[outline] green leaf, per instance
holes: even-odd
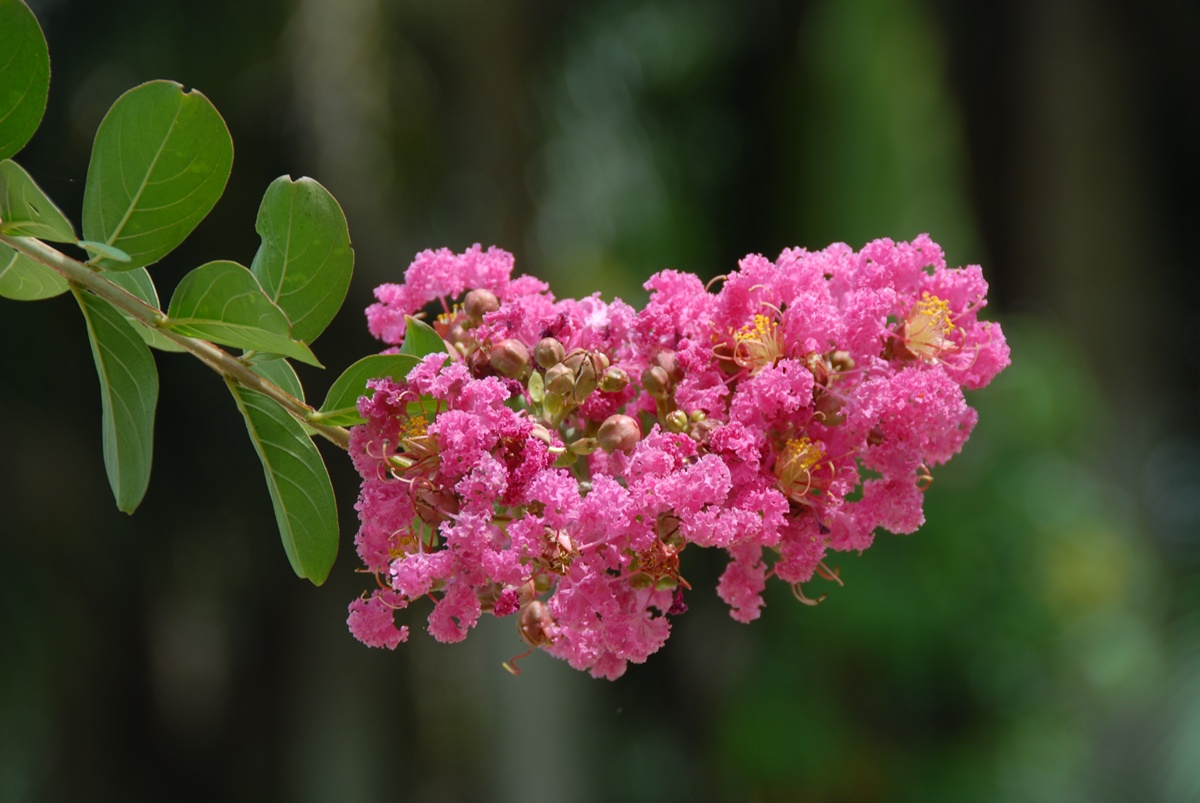
[[[0,243],[0,296],[21,301],[41,300],[60,295],[68,289],[68,284],[65,278],[48,267]]]
[[[179,84],[167,81],[152,81],[125,92],[113,105],[100,124],[93,147],[84,194],[83,223],[84,239],[120,249],[132,258],[127,264],[102,256],[97,259],[103,267],[124,271],[154,263],[174,249],[210,211],[221,195],[229,177],[233,155],[232,142],[224,121],[208,99],[196,90],[185,94]]]
[[[159,297],[155,286],[146,268],[138,268],[133,270],[121,272],[105,272],[105,278],[131,293],[156,310],[161,310]],[[149,346],[167,352],[185,352],[184,348],[156,329],[144,325],[122,312],[137,332]]]
[[[300,380],[292,366],[284,359],[274,358],[255,362],[250,366],[253,371],[300,401],[304,401],[304,392]]]
[[[76,239],[73,225],[42,191],[24,169],[14,162],[6,159],[0,162],[0,233],[16,236],[27,236],[55,242],[75,243]]]
[[[74,291],[85,317],[95,363],[101,386],[103,446],[105,467],[119,510],[132,514],[144,496],[150,477],[153,447],[153,430],[158,391],[158,376],[151,352],[125,319],[107,302],[89,293]]]
[[[250,267],[268,295],[282,308],[290,321],[293,338],[310,344],[323,332],[340,308],[350,283],[354,259],[345,216],[334,197],[315,180],[306,177],[293,182],[289,176],[281,176],[269,186],[259,210],[255,226],[263,242]]]
[[[264,293],[255,277],[244,267],[233,262],[217,261],[205,264],[188,273],[177,286],[169,305],[167,328],[182,334],[234,347],[288,356],[312,365],[321,365],[306,345],[291,340],[286,315]]]
[[[393,355],[375,355],[362,358],[353,364],[333,383],[319,412],[322,423],[338,426],[351,426],[362,423],[364,419],[358,414],[356,407],[357,399],[364,395],[370,395],[365,384],[371,378],[390,377],[394,380],[402,380],[420,361],[411,355],[398,354]]]
[[[262,463],[276,518],[286,554],[297,575],[319,585],[325,581],[336,557],[338,542],[338,525],[335,499],[329,476],[318,450],[297,421],[282,407],[267,396],[232,384],[231,390],[245,419],[252,443]]]
[[[0,159],[7,158],[20,151],[37,130],[46,107],[50,74],[49,54],[46,41],[36,18],[22,0],[0,0]]]
[[[448,354],[447,346],[440,336],[427,324],[411,316],[406,316],[406,331],[404,339],[399,349],[399,353],[410,355],[420,358],[432,353],[442,352]]]
[[[132,262],[130,255],[119,248],[100,242],[89,240],[78,240],[77,245],[92,254],[91,261],[97,261],[102,257],[111,262],[119,263],[124,266]]]

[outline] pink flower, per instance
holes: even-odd
[[[404,336],[404,317],[440,300],[444,312],[432,324],[453,351],[428,355],[402,381],[374,380],[358,405],[365,422],[350,433],[350,455],[362,479],[356,548],[382,588],[351,604],[349,627],[364,644],[394,648],[409,632],[394,625],[393,613],[427,597],[433,601],[428,630],[440,642],[462,641],[485,609],[498,616],[516,615],[523,640],[597,677],[614,679],[659,649],[670,634],[670,617],[684,613],[686,549],[721,548],[730,558],[715,590],[738,622],[759,617],[767,581],[773,576],[810,604],[800,584],[838,579],[824,562],[827,551],[864,551],[880,528],[909,534],[924,522],[923,493],[933,470],[962,449],[977,419],[962,391],[985,386],[1011,359],[1000,325],[977,318],[986,305],[986,284],[978,267],[948,268],[941,248],[924,234],[907,244],[877,239],[857,252],[842,243],[815,252],[789,248],[774,261],[750,254],[711,291],[695,276],[668,269],[650,277],[650,300],[640,312],[620,301],[555,299],[545,284],[528,276],[512,280],[513,258],[499,249],[422,252],[409,267],[403,284],[381,286],[367,314],[372,333],[394,345]]]

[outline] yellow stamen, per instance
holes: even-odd
[[[813,483],[811,471],[825,456],[823,450],[805,435],[799,439],[789,440],[776,462],[776,473],[782,488],[787,495],[805,496],[812,487]]]
[[[950,313],[948,302],[925,291],[904,324],[903,333],[904,345],[913,357],[917,357],[928,362],[935,362],[942,351],[955,348],[955,344],[947,339],[947,335],[955,329]]]
[[[784,345],[778,331],[778,323],[764,314],[756,314],[752,322],[733,332],[734,342],[733,359],[736,364],[750,370],[751,376],[784,356]]]
[[[429,422],[423,414],[407,418],[399,433],[402,440],[407,440],[421,437],[426,434]]]

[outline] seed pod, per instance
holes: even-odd
[[[629,416],[621,414],[615,414],[608,417],[601,425],[597,434],[598,443],[600,448],[609,453],[619,450],[626,453],[631,453],[641,438],[641,430],[637,420]]]
[[[668,396],[670,385],[670,380],[666,370],[659,366],[652,366],[643,371],[641,378],[641,383],[644,389],[654,398],[663,399]]]
[[[512,378],[517,378],[523,375],[529,365],[530,357],[527,347],[518,340],[509,338],[501,341],[493,346],[489,353],[489,363],[492,369],[498,374]]]
[[[496,296],[489,290],[478,288],[468,292],[464,299],[463,308],[470,319],[476,323],[480,322],[485,314],[499,309],[500,303]]]
[[[566,355],[565,349],[561,342],[552,337],[545,337],[536,344],[534,351],[534,358],[538,365],[544,369],[549,369],[563,361]]]
[[[610,393],[622,390],[628,385],[629,381],[628,373],[624,369],[616,367],[611,367],[604,371],[599,383],[599,387],[601,391]]]

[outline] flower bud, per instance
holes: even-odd
[[[511,338],[500,341],[493,346],[489,353],[489,363],[492,369],[498,374],[512,378],[520,377],[529,366],[530,356],[527,347],[519,341]]]
[[[621,414],[615,414],[608,417],[601,425],[597,434],[598,447],[609,453],[619,450],[626,453],[630,453],[641,439],[641,430],[637,420],[629,416]]]
[[[629,384],[629,377],[627,373],[624,369],[616,367],[611,367],[604,371],[599,383],[599,387],[601,391],[610,393],[622,390]]]
[[[486,313],[499,309],[500,303],[496,296],[489,290],[478,288],[468,292],[464,299],[463,308],[470,319],[476,323],[480,322]]]
[[[667,429],[672,432],[679,433],[684,431],[689,424],[688,415],[681,410],[675,410],[667,414],[666,419]]]
[[[684,378],[684,371],[677,358],[676,352],[669,350],[665,350],[658,353],[655,359],[656,364],[664,370],[672,384],[676,384]]]
[[[854,368],[855,363],[849,351],[842,350],[836,350],[830,353],[830,361],[832,366],[835,371],[842,372],[848,371]]]
[[[653,366],[646,369],[642,374],[641,379],[641,383],[645,390],[652,396],[658,399],[664,399],[668,395],[670,383],[669,377],[665,369],[659,366]]]
[[[575,371],[574,380],[575,384],[574,397],[577,402],[581,402],[596,389],[598,382],[597,372],[594,362],[589,359],[584,359]]]
[[[523,640],[535,647],[550,643],[551,639],[547,631],[554,623],[553,617],[547,605],[539,600],[535,599],[521,607],[518,619],[518,632]]]
[[[552,393],[564,398],[571,395],[574,390],[575,381],[573,371],[561,362],[546,370],[545,377],[545,388],[548,393]]]
[[[552,337],[545,337],[536,344],[534,351],[534,359],[541,368],[548,369],[562,362],[566,354],[565,349],[561,342]]]
[[[581,348],[574,348],[566,356],[563,361],[573,372],[577,371],[584,361],[588,359],[588,352]]]

